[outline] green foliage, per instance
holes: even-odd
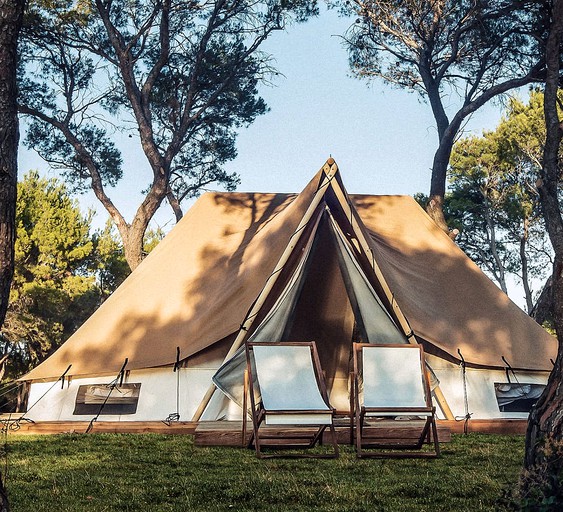
[[[95,249],[95,256],[93,259],[93,265],[97,280],[97,283],[104,298],[117,288],[130,273],[130,269],[123,255],[123,248],[112,222],[108,220],[104,228],[93,234],[92,239]]]
[[[17,218],[17,239],[15,249],[15,273],[11,290],[10,304],[3,331],[1,348],[3,353],[11,353],[7,374],[9,378],[17,377],[45,358],[73,333],[126,276],[125,265],[121,248],[109,228],[92,236],[90,232],[91,214],[83,215],[76,201],[71,199],[65,186],[60,181],[40,177],[37,172],[32,171],[26,175],[18,187]]]
[[[435,90],[442,94],[457,93],[468,102],[507,78],[518,76],[536,63],[539,54],[535,35],[542,33],[542,11],[539,2],[526,2],[516,5],[509,0],[500,0],[493,2],[475,2],[471,0],[447,0],[436,2],[424,0],[386,0],[367,2],[351,1],[333,2],[346,14],[356,16],[356,23],[350,29],[346,39],[349,50],[351,68],[357,76],[368,79],[379,77],[391,84],[418,93],[425,98]]]
[[[515,274],[528,288],[533,278],[543,279],[547,276],[551,255],[547,242],[536,189],[536,182],[541,165],[541,157],[545,134],[542,110],[543,99],[541,93],[532,91],[528,105],[513,98],[497,130],[483,133],[482,137],[470,137],[462,139],[454,146],[450,161],[450,191],[446,199],[445,210],[451,226],[461,230],[456,241],[469,256],[505,288],[504,273]],[[532,299],[528,289],[526,293],[529,307]]]
[[[294,459],[258,460],[252,450],[237,448],[196,448],[191,436],[89,434],[34,437],[13,435],[9,437],[8,469],[8,488],[14,512],[33,510],[37,512],[48,511],[178,511],[195,510],[199,512],[236,511],[307,511],[372,512],[499,511],[497,500],[503,488],[516,482],[523,457],[523,436],[466,435],[453,437],[452,442],[442,444],[443,458],[433,460],[358,460],[352,447],[342,445],[341,458],[332,460]]]
[[[159,227],[155,229],[149,229],[145,235],[143,249],[146,254],[149,254],[158,244],[164,237],[166,233]]]
[[[25,144],[62,171],[76,190],[87,190],[93,172],[99,174],[103,184],[113,185],[123,174],[121,152],[116,142],[114,127],[130,136],[123,144],[138,143],[137,137],[141,134],[141,145],[155,173],[165,172],[173,191],[179,200],[196,195],[203,186],[216,182],[230,189],[238,184],[238,176],[224,170],[223,165],[236,156],[235,142],[237,130],[268,110],[257,90],[258,84],[273,75],[269,57],[257,49],[272,30],[279,30],[292,21],[302,21],[317,12],[316,2],[308,0],[229,1],[225,2],[145,1],[116,0],[101,7],[92,2],[67,0],[35,0],[30,2],[24,27],[20,63],[20,100],[24,113],[30,115]],[[115,35],[131,52],[125,65],[112,40]],[[155,149],[162,158],[156,164]]]

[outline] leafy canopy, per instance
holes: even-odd
[[[515,274],[523,283],[529,311],[532,307],[532,291],[528,289],[534,280],[545,279],[553,253],[549,248],[540,209],[536,185],[542,165],[542,158],[546,135],[543,114],[543,93],[532,89],[527,104],[516,98],[512,98],[500,123],[494,131],[486,132],[480,137],[468,137],[460,140],[454,147],[450,163],[450,190],[446,202],[447,215],[452,225],[461,231],[457,241],[467,254],[498,282],[506,292],[505,273]]]
[[[15,249],[15,273],[11,290],[10,304],[2,335],[1,347],[4,354],[11,353],[9,377],[17,376],[41,361],[69,337],[119,283],[126,277],[128,270],[123,258],[123,252],[109,226],[99,233],[91,234],[91,211],[86,216],[82,213],[76,200],[71,199],[66,186],[56,179],[40,177],[36,170],[27,173],[19,184],[16,219],[17,225],[17,237]]]

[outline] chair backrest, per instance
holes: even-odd
[[[363,387],[360,394],[362,403],[365,407],[376,408],[408,408],[429,407],[429,400],[428,385],[426,379],[422,348],[417,345],[362,345],[357,346],[355,352],[355,361]]]
[[[305,343],[249,343],[249,349],[254,359],[253,370],[259,386],[262,402],[265,410],[275,411],[326,410],[330,409],[323,397],[323,390],[318,371],[313,342]]]

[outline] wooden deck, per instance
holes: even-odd
[[[527,425],[527,419],[498,419],[486,420],[472,419],[467,424],[467,432],[469,433],[473,432],[493,434],[503,434],[507,435],[512,434],[519,434],[523,435],[526,433]],[[438,420],[438,425],[446,425],[450,428],[451,432],[457,434],[464,433],[464,421],[456,421]]]
[[[249,421],[247,434],[244,441],[242,435],[242,422],[220,422],[202,422],[196,428],[194,440],[196,446],[246,446],[249,442],[252,429],[252,425]],[[368,429],[370,436],[391,442],[395,439],[413,439],[419,435],[423,421],[400,421],[386,420],[371,423]],[[337,439],[339,444],[350,444],[349,420],[337,421],[336,426]],[[260,427],[275,435],[278,432],[283,432],[285,436],[305,431],[301,428],[297,430],[285,427]],[[451,438],[451,431],[448,425],[438,425],[438,438],[440,442],[449,442]],[[326,431],[324,436],[331,435]]]
[[[92,433],[148,433],[194,435],[196,446],[239,446],[243,444],[241,422],[220,421],[216,422],[172,422],[168,424],[161,421],[138,422],[132,421],[113,422],[98,421],[93,424]],[[0,428],[5,429],[10,433],[22,435],[44,435],[66,433],[82,434],[88,430],[89,422],[74,421],[62,422],[30,422],[19,416],[0,415]],[[527,424],[527,420],[469,420],[467,432],[505,434],[525,434]],[[378,422],[370,427],[378,431],[381,436],[403,436],[415,427],[408,421],[398,421],[387,420]],[[438,420],[438,435],[440,442],[449,442],[452,433],[464,433],[464,422]],[[350,437],[348,420],[339,420],[336,429],[339,443],[348,444]],[[249,420],[247,438],[253,426]]]

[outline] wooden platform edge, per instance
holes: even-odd
[[[172,422],[168,424],[161,421],[126,421],[118,422],[98,421],[93,424],[92,433],[150,433],[195,435],[197,429],[201,431],[214,424],[222,424],[221,428],[240,437],[240,428],[234,424],[238,422],[201,422],[198,427],[198,422]],[[30,435],[44,435],[68,433],[85,433],[89,426],[89,422],[77,421],[68,421],[64,422],[50,421],[35,422],[7,420],[0,419],[0,427],[7,430],[9,434]],[[475,419],[468,422],[467,427],[467,432],[512,435],[516,434],[524,435],[527,427],[527,419],[517,419],[479,420]],[[447,441],[448,433],[457,434],[463,434],[465,421],[437,420],[440,442]],[[346,442],[346,435],[344,428],[339,433],[339,442]],[[217,437],[228,436],[227,431]],[[216,425],[211,430],[217,429]]]
[[[98,421],[93,423],[90,433],[149,433],[185,435],[194,435],[197,423],[193,422],[175,422],[165,423],[162,421],[148,421],[144,422],[130,421],[114,422]],[[13,421],[7,423],[0,420],[0,426],[7,430],[8,434],[29,435],[76,434],[85,434],[90,424],[91,423],[79,421],[73,422],[69,421],[65,422],[49,421],[34,422],[22,421],[17,424]]]
[[[250,438],[252,427],[247,433],[245,441],[242,440],[242,426],[241,422],[216,421],[218,422],[201,422],[196,429],[194,440],[195,446],[246,446]],[[382,440],[405,439],[414,439],[420,434],[423,422],[419,421],[417,426],[408,421],[381,421],[365,428],[374,436]],[[336,423],[335,427],[338,444],[350,444],[350,431],[347,421],[343,424]],[[285,437],[304,432],[304,428],[295,429],[288,426],[286,427],[263,427],[272,435],[279,435],[283,433]],[[451,432],[448,425],[441,425],[437,427],[439,442],[446,443],[451,441]],[[326,430],[323,437],[325,443],[330,443],[330,435]]]
[[[472,419],[467,422],[467,433],[474,433],[496,434],[509,435],[525,435],[528,423],[527,419],[491,419],[487,420],[481,419]],[[438,420],[436,424],[448,426],[453,434],[463,434],[465,431],[465,421],[445,420]]]

